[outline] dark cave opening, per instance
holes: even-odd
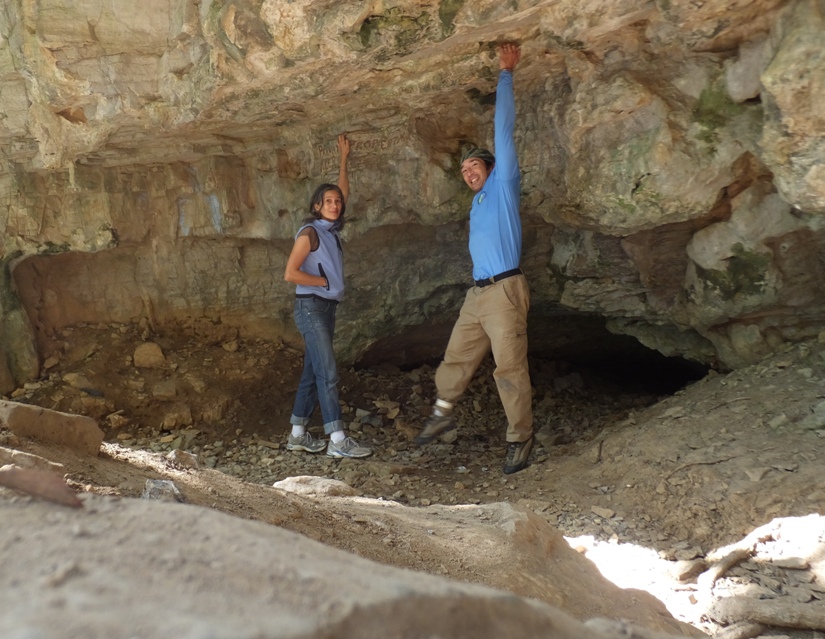
[[[595,360],[569,361],[570,367],[577,371],[586,379],[594,379],[609,387],[614,387],[624,392],[635,393],[648,393],[656,395],[671,395],[706,376],[709,370],[708,366],[679,357],[669,357],[643,347],[638,351],[625,353],[619,356],[613,355]]]
[[[671,395],[706,376],[710,369],[708,365],[677,356],[667,356],[646,347],[633,337],[611,333],[606,328],[604,319],[594,315],[553,314],[534,319],[528,329],[530,371],[534,386],[546,384],[544,377],[563,377],[574,373],[580,376],[584,384],[600,388],[607,392],[656,396]],[[406,328],[403,334],[376,341],[355,363],[356,370],[387,367],[408,372],[425,364],[435,369],[440,362],[453,325],[431,325]]]

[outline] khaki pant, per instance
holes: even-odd
[[[527,358],[527,315],[529,307],[529,289],[524,275],[517,275],[485,287],[473,287],[468,291],[448,344],[443,361],[436,372],[435,379],[438,397],[452,403],[463,394],[482,359],[492,349],[496,365],[494,376],[498,390],[508,421],[506,440],[510,442],[526,441],[532,434],[531,386]]]

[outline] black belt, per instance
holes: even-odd
[[[296,298],[304,299],[309,298],[313,298],[325,302],[331,302],[337,304],[338,300],[331,299],[325,298],[313,293],[307,294],[296,294]]]
[[[477,287],[485,287],[507,278],[522,274],[521,268],[516,268],[498,274],[486,279],[476,280],[474,282]]]

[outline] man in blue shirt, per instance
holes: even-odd
[[[485,149],[475,148],[464,154],[461,165],[462,177],[474,194],[470,215],[469,247],[472,260],[475,285],[468,292],[435,377],[437,397],[432,414],[415,440],[416,445],[424,445],[456,429],[453,414],[454,403],[464,392],[482,359],[492,350],[496,365],[494,376],[508,422],[506,436],[507,454],[503,469],[506,475],[526,468],[533,441],[531,391],[527,359],[527,314],[529,307],[529,292],[526,280],[519,267],[522,247],[520,212],[520,174],[513,136],[515,120],[515,105],[513,89],[513,71],[522,54],[516,44],[504,44],[499,49],[500,74],[497,87],[494,137],[496,156]]]

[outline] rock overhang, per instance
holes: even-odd
[[[802,55],[811,42],[816,15],[809,0],[733,8],[713,2],[697,12],[680,3],[600,3],[598,8],[582,3],[402,2],[374,11],[357,3],[153,2],[136,12],[131,5],[90,0],[70,6],[45,0],[35,5],[11,2],[1,18],[0,83],[5,99],[0,141],[5,157],[0,188],[7,196],[4,255],[86,254],[57,265],[53,284],[19,292],[33,327],[58,307],[63,323],[87,319],[73,308],[118,321],[154,312],[173,321],[187,314],[237,324],[272,337],[290,336],[289,293],[279,278],[290,241],[314,184],[336,178],[335,134],[347,130],[353,141],[351,223],[347,230],[350,297],[341,351],[353,359],[373,344],[429,322],[448,323],[469,280],[466,250],[466,195],[457,174],[457,156],[468,143],[491,145],[496,41],[519,40],[525,53],[516,75],[517,136],[522,172],[525,254],[536,310],[561,303],[575,316],[587,312],[658,350],[728,367],[738,366],[821,329],[818,274],[815,257],[822,238],[817,215],[822,157],[808,146],[803,164],[784,161],[813,130],[783,131],[782,121],[816,122],[817,106],[791,99],[817,83],[821,70]],[[704,245],[714,270],[694,263],[688,248],[697,232],[719,239],[733,214],[752,221],[770,198],[782,197],[799,227],[775,237],[757,231],[741,246]],[[770,90],[769,110],[741,88],[761,76]],[[121,264],[133,275],[105,285],[104,270]],[[27,332],[20,327],[3,349],[18,352]],[[538,326],[552,332],[551,314],[533,312]],[[763,256],[769,263],[749,266],[748,255]],[[128,303],[111,305],[113,286]],[[742,192],[751,195],[753,213],[743,205]],[[796,69],[796,84],[781,80]],[[65,272],[66,262],[84,267]]]

